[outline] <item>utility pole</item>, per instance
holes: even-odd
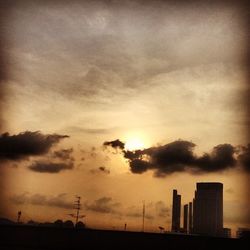
[[[68,214],[77,220],[75,222],[75,226],[77,225],[79,218],[81,218],[85,217],[85,215],[81,215],[79,214],[81,209],[81,201],[80,203],[81,198],[80,196],[76,196],[76,199],[74,203],[74,209],[76,210],[76,214]]]
[[[18,211],[17,216],[17,222],[19,225],[21,216],[21,211]]]
[[[144,227],[145,213],[145,202],[143,199],[143,205],[142,218],[142,232],[144,232]]]

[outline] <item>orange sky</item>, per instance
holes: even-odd
[[[142,200],[146,201],[146,231],[157,231],[160,225],[170,230],[172,189],[176,188],[181,195],[183,204],[192,200],[196,182],[207,181],[223,182],[224,186],[224,223],[226,227],[250,226],[247,219],[246,186],[249,176],[238,167],[220,172],[196,174],[183,171],[156,178],[152,170],[139,174],[132,173],[128,162],[120,150],[102,147],[104,142],[119,139],[124,142],[127,150],[142,149],[166,144],[180,139],[195,143],[194,155],[201,155],[205,152],[209,153],[217,145],[226,143],[236,146],[249,144],[246,134],[248,121],[246,102],[248,89],[246,75],[247,66],[245,61],[247,34],[245,27],[246,14],[240,5],[219,3],[208,5],[204,3],[180,5],[165,1],[150,1],[143,4],[139,1],[107,2],[101,1],[62,3],[41,1],[27,2],[11,7],[5,21],[3,53],[7,67],[7,77],[4,81],[4,97],[1,102],[2,110],[2,133],[18,134],[25,131],[39,131],[43,134],[69,135],[52,145],[48,152],[20,160],[2,161],[0,171],[5,181],[2,186],[5,209],[1,209],[1,215],[15,219],[18,209],[23,211],[22,220],[52,221],[59,218],[65,220],[70,218],[67,214],[72,212],[70,205],[77,195],[81,195],[86,224],[91,227],[123,229],[125,222],[128,230],[141,230]],[[69,168],[56,173],[38,172],[31,168],[39,162],[56,163],[63,156],[55,156],[55,151],[72,149],[63,161]]]

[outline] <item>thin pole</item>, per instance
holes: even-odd
[[[18,211],[17,222],[18,223],[20,223],[21,211]]]
[[[144,232],[144,227],[145,213],[145,201],[143,201],[143,211],[142,224],[142,232]]]

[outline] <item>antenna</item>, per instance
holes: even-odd
[[[142,216],[142,232],[144,232],[144,227],[145,213],[145,202],[143,199],[142,203],[143,201],[143,205]]]
[[[18,211],[17,216],[17,222],[19,225],[21,216],[21,211]]]
[[[81,201],[80,203],[81,198],[80,196],[76,196],[76,199],[74,203],[74,209],[76,209],[76,214],[67,214],[69,215],[76,219],[75,226],[78,222],[79,217],[80,218],[84,218],[86,216],[84,215],[80,215],[79,213],[81,209]]]

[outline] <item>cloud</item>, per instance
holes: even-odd
[[[67,209],[73,209],[73,203],[66,200],[66,198],[67,194],[63,193],[56,196],[50,196],[50,197],[40,194],[36,194],[30,195],[27,193],[22,193],[24,194],[17,195],[13,195],[10,199],[13,203],[18,205],[27,204],[37,205],[44,206],[57,207]]]
[[[92,169],[89,171],[93,174],[102,173],[106,174],[110,174],[110,170],[105,167],[106,166],[100,166],[100,167],[96,169]]]
[[[172,173],[186,171],[194,173],[212,172],[216,172],[236,167],[239,159],[246,170],[249,168],[249,147],[242,147],[240,151],[235,147],[230,144],[221,144],[214,147],[210,153],[205,153],[201,156],[195,155],[193,151],[196,145],[193,142],[181,140],[171,142],[162,146],[152,147],[141,150],[132,151],[124,149],[124,143],[117,139],[117,140],[103,143],[104,145],[112,147],[116,149],[120,149],[124,156],[124,158],[128,160],[131,172],[139,174],[143,173],[150,169],[154,171],[154,177],[163,177]],[[237,154],[239,155],[237,160],[236,158]]]
[[[119,214],[118,210],[117,212],[117,207],[121,206],[119,205],[121,204],[117,202],[113,202],[111,197],[103,197],[101,198],[100,198],[91,203],[86,202],[85,204],[85,208],[88,210],[100,213],[112,213]]]
[[[166,206],[164,202],[163,201],[159,201],[155,203],[155,207],[157,216],[162,217],[169,217],[170,215],[170,208]]]
[[[242,147],[240,148],[240,152],[239,157],[238,157],[241,164],[247,172],[250,172],[250,145],[249,143],[246,147]]]
[[[130,207],[126,210],[130,211],[126,213],[126,216],[131,217],[138,218],[142,218],[142,208],[137,207],[133,206],[131,207]],[[152,216],[152,214],[146,211],[145,214],[145,219],[149,219],[150,220],[154,218],[154,216]]]
[[[58,173],[64,170],[70,170],[74,168],[74,165],[72,161],[64,163],[58,163],[43,161],[35,161],[35,162],[31,164],[28,168],[33,171],[35,172],[44,173]]]
[[[117,140],[109,141],[104,142],[103,145],[106,146],[110,146],[116,149],[121,149],[122,151],[125,147],[125,143],[121,142],[118,138]]]
[[[66,135],[50,134],[43,134],[39,131],[32,132],[30,131],[26,131],[15,135],[11,135],[8,133],[3,133],[0,137],[0,160],[20,160],[28,158],[30,156],[37,156],[45,154],[50,150],[52,146],[58,143],[63,139],[70,137]]]
[[[74,158],[71,156],[73,152],[73,148],[69,148],[71,149],[63,149],[56,151],[54,151],[53,156],[56,158],[58,158],[62,160],[67,160],[74,161]]]
[[[101,166],[100,168],[99,166],[99,170],[107,174],[111,173],[109,172],[111,171],[104,166]]]
[[[236,148],[229,144],[221,144],[219,145],[214,147],[211,154],[205,154],[201,157],[197,157],[196,160],[195,164],[202,170],[200,171],[210,172],[219,171],[228,168],[236,166],[237,161],[234,156],[234,153],[236,153]]]
[[[78,133],[94,134],[106,134],[112,132],[114,128],[107,129],[105,128],[84,128],[76,126],[71,126],[67,128],[66,127],[66,131],[68,131],[72,133],[76,133],[80,134]]]

